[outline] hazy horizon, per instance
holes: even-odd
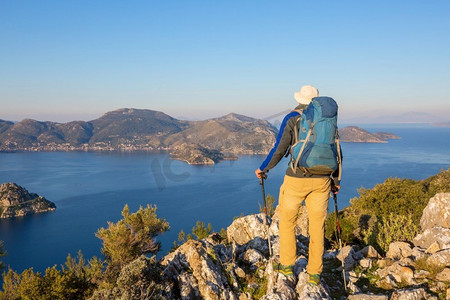
[[[396,113],[392,112],[387,114],[380,110],[376,111],[368,111],[353,115],[339,116],[339,123],[358,124],[377,124],[414,123],[418,124],[423,123],[449,122],[449,118],[423,112],[412,112]],[[110,111],[106,111],[99,114],[60,115],[32,115],[20,117],[19,115],[11,118],[2,118],[0,115],[0,120],[19,122],[25,119],[31,119],[44,122],[46,121],[60,123],[64,123],[74,121],[91,121],[99,118]],[[288,112],[289,108],[278,112],[263,116],[242,114],[242,113],[232,111],[226,112],[216,115],[212,115],[208,117],[191,117],[183,115],[173,115],[163,111],[162,112],[167,114],[175,119],[193,121],[205,120],[224,116],[231,113],[243,115],[254,118],[267,120],[273,123],[280,122]],[[154,110],[145,108],[128,107],[128,109],[133,109]],[[118,108],[113,110],[126,109],[124,108]]]

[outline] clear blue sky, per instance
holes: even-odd
[[[28,117],[40,120],[66,121],[75,119],[88,120],[96,118],[108,111],[124,107],[143,108],[163,111],[175,117],[201,118],[216,117],[231,112],[257,117],[264,117],[295,106],[292,94],[304,84],[314,84],[322,94],[334,97],[340,105],[340,115],[350,119],[354,114],[421,111],[449,119],[450,107],[450,1],[192,1],[28,1],[0,0],[0,119],[19,120]]]

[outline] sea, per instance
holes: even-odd
[[[4,264],[19,272],[29,268],[42,272],[49,267],[63,264],[68,254],[75,256],[80,249],[85,258],[101,257],[101,242],[95,235],[98,229],[121,219],[121,211],[126,203],[132,212],[138,210],[140,206],[157,205],[157,215],[170,223],[170,230],[157,238],[162,246],[159,258],[168,252],[182,229],[190,233],[197,220],[211,224],[215,232],[230,225],[235,217],[259,212],[263,199],[261,187],[254,173],[265,157],[260,155],[241,156],[235,161],[223,161],[213,166],[192,166],[180,161],[171,160],[167,153],[73,152],[24,152],[19,153],[0,153],[0,183],[15,182],[29,191],[43,196],[57,205],[56,211],[16,218],[0,220],[0,238],[8,255],[0,259]],[[424,179],[450,167],[450,128],[418,124],[384,125],[366,125],[359,125],[372,132],[385,131],[399,135],[401,139],[379,144],[361,143],[342,143],[344,153],[342,188],[338,196],[339,209],[349,206],[351,198],[357,197],[359,187],[370,188],[390,177]],[[285,157],[268,175],[265,185],[266,193],[278,198],[279,187],[282,183],[288,161]],[[329,211],[333,209],[331,201]]]

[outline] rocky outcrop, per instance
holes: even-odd
[[[30,193],[24,188],[14,183],[5,183],[0,186],[0,218],[7,218],[23,216],[31,214],[52,211],[56,210],[56,205],[52,202],[34,193]]]
[[[231,252],[227,249],[222,248],[223,252],[218,248],[204,241],[189,240],[174,252],[165,257],[161,264],[165,267],[164,274],[176,283],[182,299],[194,299],[198,298],[211,299],[238,299],[232,283],[228,279],[226,275],[226,269],[223,268],[223,263],[231,259]]]
[[[440,193],[432,197],[425,208],[424,208],[420,223],[422,232],[415,237],[413,241],[414,245],[426,249],[426,253],[433,255],[438,252],[446,249],[450,249],[450,193]],[[438,258],[440,254],[436,254]]]
[[[439,227],[450,228],[450,193],[438,193],[433,197],[429,200],[428,204],[423,211],[423,214],[421,218],[420,224],[422,231],[435,227]]]

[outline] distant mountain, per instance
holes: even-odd
[[[184,130],[169,136],[164,140],[164,144],[174,146],[178,146],[184,143],[197,144],[206,148],[218,150],[222,152],[238,154],[263,154],[269,152],[275,141],[275,137],[277,130],[267,121],[252,118],[232,113],[222,117],[201,121],[190,122],[189,127]]]
[[[254,154],[267,153],[273,145],[277,131],[269,122],[231,113],[223,117],[201,121],[185,121],[176,119],[162,112],[142,109],[123,108],[106,113],[101,117],[88,122],[82,121],[74,121],[66,123],[45,122],[28,119],[16,123],[0,120],[0,151],[15,151],[19,150],[32,151],[56,151],[89,150],[109,151],[114,150],[132,151],[137,150],[172,150],[184,144],[196,144],[206,149],[235,154]]]
[[[450,121],[446,121],[448,122],[440,122],[432,123],[433,126],[444,127],[450,127]]]
[[[359,127],[353,126],[347,126],[339,130],[339,137],[342,142],[349,142],[372,143],[387,143],[387,139],[398,139],[401,138],[391,133],[383,132],[375,133],[371,133]]]

